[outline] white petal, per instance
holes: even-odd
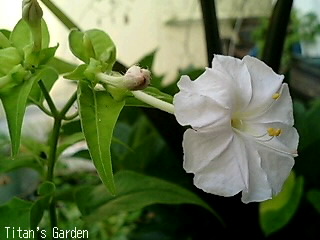
[[[174,96],[175,115],[178,122],[182,125],[190,125],[195,128],[199,128],[205,126],[212,125],[218,122],[227,120],[225,119],[230,117],[230,111],[228,108],[228,104],[230,101],[229,94],[227,94],[227,88],[221,85],[222,81],[215,80],[217,79],[223,78],[220,73],[214,74],[211,70],[207,69],[196,81],[191,81],[188,76],[183,76],[178,83],[180,90],[181,91]]]
[[[273,151],[267,148],[263,147],[258,147],[258,151],[261,158],[262,159],[261,164],[262,167],[266,173],[268,178],[268,181],[271,187],[273,196],[279,193],[281,190],[285,180],[287,179],[294,164],[294,160],[292,156],[279,153]]]
[[[192,129],[188,129],[184,134],[183,142],[184,156],[184,164],[183,166],[186,172],[190,172],[195,173],[207,166],[213,160],[221,155],[229,146],[233,138],[232,133],[231,127],[225,126],[224,128],[223,126],[218,128],[214,131],[208,131],[204,132],[200,131],[196,131]]]
[[[279,153],[286,154],[292,156],[297,156],[297,149],[299,140],[299,136],[295,128],[285,124],[278,122],[272,123],[258,123],[250,124],[250,131],[248,128],[246,134],[251,135],[251,138],[257,143],[264,146],[269,149]],[[281,129],[281,135],[272,137],[268,135],[267,130],[270,128]]]
[[[279,91],[280,96],[279,98],[275,100],[271,103],[269,108],[265,109],[265,112],[261,112],[256,115],[252,114],[252,115],[243,119],[256,122],[263,123],[279,122],[292,126],[294,122],[293,116],[293,112],[292,101],[289,91],[288,85],[286,83],[282,84],[282,85],[280,93]]]
[[[248,173],[248,169],[246,155],[244,148],[245,147],[241,141],[239,141],[238,136],[234,133],[232,141],[229,146],[226,150],[221,152],[217,157],[208,163],[206,167],[201,169],[195,173],[194,182],[195,186],[209,193],[224,196],[232,196],[243,190],[247,188]]]
[[[267,176],[265,172],[261,166],[261,159],[257,151],[253,146],[254,144],[247,140],[244,140],[246,145],[247,159],[248,163],[249,173],[248,188],[242,192],[242,202],[246,203],[253,202],[261,201],[269,199],[272,197],[272,193],[270,185]]]
[[[284,76],[276,74],[271,68],[261,61],[255,58],[248,56],[243,57],[243,61],[246,65],[251,77],[252,91],[252,97],[248,107],[247,112],[263,112],[269,107],[273,100],[272,98],[273,94],[277,93],[281,86]]]
[[[214,55],[212,63],[212,69],[220,71],[227,75],[230,82],[230,86],[236,90],[235,93],[237,100],[233,103],[237,104],[233,108],[240,112],[242,109],[246,108],[250,101],[252,97],[252,93],[251,78],[250,74],[244,62],[239,59],[233,57],[220,55]]]

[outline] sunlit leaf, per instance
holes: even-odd
[[[270,200],[260,203],[260,225],[265,235],[269,235],[279,230],[285,226],[291,220],[298,208],[303,192],[303,177],[295,177],[293,171],[285,183],[282,192],[279,193],[279,195]]]
[[[84,81],[80,81],[78,87],[78,97],[79,113],[82,127],[88,146],[91,157],[102,181],[111,193],[115,195],[115,188],[114,184],[111,159],[110,148],[114,127],[118,117],[124,105],[124,101],[115,101],[107,92],[101,91],[102,92],[96,91]]]

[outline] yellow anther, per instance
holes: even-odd
[[[282,132],[282,130],[281,129],[269,128],[268,127],[267,131],[270,137],[271,136],[279,136]]]
[[[282,94],[278,93],[276,93],[272,95],[272,98],[275,100],[277,100],[280,96]]]

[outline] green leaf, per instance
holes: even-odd
[[[10,36],[10,40],[13,44],[16,47],[22,50],[27,46],[33,43],[33,40],[32,33],[27,23],[22,19],[16,24]],[[41,23],[42,31],[42,49],[47,48],[48,48],[49,44],[50,38],[49,32],[45,21],[43,19]]]
[[[88,146],[91,157],[102,181],[111,193],[111,194],[115,194],[115,188],[114,184],[111,159],[110,148],[113,132],[113,130],[119,115],[124,105],[124,101],[115,101],[106,91],[96,91],[84,81],[80,81],[78,85],[78,97],[79,113],[82,127]]]
[[[25,81],[21,84],[13,88],[5,94],[0,95],[5,111],[8,124],[9,132],[11,141],[12,149],[12,156],[16,156],[19,150],[21,135],[21,131],[23,119],[25,112],[28,97],[34,83],[37,79],[37,76],[35,76]]]
[[[14,198],[6,204],[1,206],[0,207],[0,232],[6,233],[6,228],[4,227],[9,227],[11,228],[11,232],[12,234],[12,228],[18,229],[20,226],[20,229],[29,229],[30,223],[30,213],[32,205],[32,203],[18,198]],[[14,239],[10,234],[8,239]],[[0,235],[3,237],[4,235],[5,234]]]
[[[54,183],[53,183],[49,181],[46,181],[42,183],[39,187],[39,188],[38,192],[40,196],[45,196],[52,195],[55,191],[56,188]]]
[[[78,58],[84,62],[88,63],[89,61],[88,57],[86,56],[85,51],[83,47],[83,41],[84,33],[78,30],[74,29],[69,33],[69,47],[72,53]]]
[[[41,79],[45,86],[48,91],[50,91],[59,76],[57,71],[54,68],[48,67],[47,66],[41,69],[40,69],[36,72],[38,80],[39,79]],[[30,98],[34,101],[41,103],[43,102],[44,98],[43,94],[38,84],[38,81],[35,81],[32,87],[32,89],[29,95]]]
[[[307,193],[307,198],[308,200],[314,207],[318,212],[320,215],[320,191],[315,189],[311,190]]]
[[[38,172],[42,171],[42,169],[39,163],[33,157],[29,156],[20,156],[13,160],[9,158],[1,159],[0,162],[0,174],[12,171],[19,168],[31,168],[38,171]]]
[[[95,58],[93,59],[99,60],[104,67],[104,71],[112,69],[112,66],[116,60],[116,49],[114,44],[110,37],[105,32],[96,29],[92,29],[85,32],[84,33],[78,30],[72,30],[69,35],[69,46],[73,54],[84,62],[89,64],[90,58]]]
[[[86,187],[76,192],[75,198],[81,212],[85,215],[84,219],[90,222],[104,220],[115,214],[125,211],[134,211],[153,204],[194,204],[203,207],[216,216],[221,221],[220,217],[216,214],[212,208],[195,194],[175,184],[157,178],[144,175],[129,171],[121,171],[115,174],[115,182],[118,193],[116,196],[111,196],[102,185],[94,187]]]
[[[4,33],[4,35],[7,39],[11,39],[10,38],[11,31],[4,29],[0,29],[0,31],[3,35]]]
[[[39,64],[42,65],[46,64],[49,61],[53,58],[55,54],[58,47],[59,47],[59,43],[57,46],[48,48],[42,49],[39,54]]]
[[[296,126],[299,132],[299,133],[301,140],[301,144],[299,144],[299,148],[301,151],[306,149],[313,144],[320,140],[320,127],[319,123],[320,119],[320,101],[319,99],[311,103],[310,108],[306,110],[303,105],[300,104],[296,102],[295,103],[294,107],[295,107]],[[304,124],[307,123],[309,124]]]
[[[101,62],[112,66],[116,60],[116,50],[115,45],[109,35],[102,31],[97,29],[93,29],[85,32],[85,39],[87,38],[94,51],[94,58],[101,61]]]
[[[303,194],[303,179],[301,176],[296,178],[293,171],[285,183],[282,192],[279,193],[279,195],[270,200],[264,202],[260,204],[260,225],[265,235],[269,235],[279,230],[287,224],[294,215],[297,210],[299,206],[300,201]]]
[[[0,63],[1,61],[0,70],[0,76],[2,76],[7,75],[14,66],[18,65],[22,62],[22,58],[17,49],[13,47],[7,47],[9,48],[0,49]]]
[[[11,46],[11,42],[9,40],[5,35],[5,34],[0,31],[0,48],[7,48]]]
[[[82,64],[80,65],[75,69],[71,72],[66,74],[63,76],[65,79],[74,80],[81,80],[86,78],[84,74],[85,70],[86,70],[88,65],[86,64]]]
[[[70,63],[58,58],[54,57],[45,65],[50,66],[57,70],[59,74],[62,74],[73,71],[76,67],[76,65]]]

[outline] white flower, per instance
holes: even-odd
[[[184,155],[184,169],[190,173],[194,173],[194,184],[206,192],[224,196],[232,196],[242,191],[242,201],[246,203],[254,201],[264,201],[279,193],[294,164],[293,157],[297,156],[298,134],[293,125],[292,101],[289,92],[288,85],[282,82],[284,77],[275,73],[263,62],[248,55],[241,60],[231,57],[215,55],[211,68],[207,68],[205,72],[197,79],[192,82],[188,76],[182,76],[178,84],[180,91],[174,97],[175,116],[181,125],[189,125],[193,128],[186,130],[183,141]]]

